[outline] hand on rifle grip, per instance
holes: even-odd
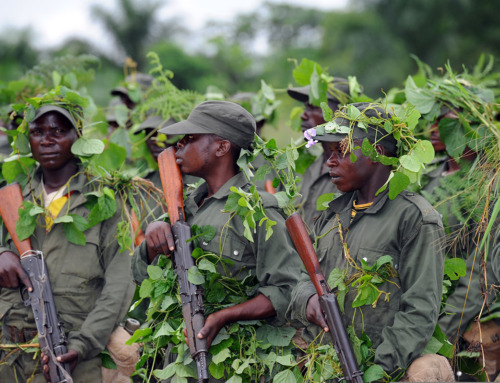
[[[175,244],[173,235],[171,229],[170,224],[164,222],[158,221],[152,223],[148,225],[145,233],[148,256],[149,263],[151,263],[158,255],[163,254],[169,256],[171,255],[175,248]]]
[[[77,364],[78,360],[78,352],[74,350],[68,350],[68,352],[57,357],[57,362],[62,363],[68,363],[70,368],[71,373],[73,372]],[[42,352],[42,359],[41,357],[42,364],[42,368],[44,376],[46,381],[50,383],[51,382],[49,372],[49,368],[50,356]]]
[[[29,277],[21,265],[20,261],[19,256],[10,251],[6,251],[0,254],[0,287],[13,288],[19,287],[19,281],[31,292],[33,288]]]
[[[306,316],[309,321],[317,325],[322,328],[326,332],[330,331],[322,311],[320,303],[318,294],[314,294],[309,300],[307,304],[306,311]]]

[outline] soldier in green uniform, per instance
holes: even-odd
[[[389,199],[387,190],[377,195],[377,191],[388,181],[391,168],[364,156],[360,147],[364,137],[374,144],[377,152],[386,156],[396,156],[396,141],[393,136],[381,131],[374,124],[365,129],[360,128],[357,122],[336,118],[338,126],[351,126],[353,143],[357,149],[349,152],[347,144],[348,133],[326,133],[315,138],[328,145],[331,153],[327,163],[331,180],[343,194],[332,202],[317,220],[314,227],[317,238],[317,253],[322,269],[327,277],[334,268],[346,269],[348,278],[356,273],[362,260],[371,266],[384,255],[391,256],[395,273],[391,273],[379,289],[390,294],[388,300],[379,298],[375,308],[371,305],[352,308],[357,293],[355,288],[348,292],[344,303],[346,325],[352,324],[358,336],[366,332],[375,347],[375,362],[381,366],[385,372],[395,377],[401,374],[421,355],[435,328],[440,307],[444,258],[442,250],[437,246],[444,233],[440,217],[425,199],[418,195],[404,191],[393,199]],[[310,341],[322,329],[329,331],[320,308],[317,294],[307,274],[303,272],[301,279],[294,289],[288,315],[294,324],[307,326],[304,335]],[[388,117],[380,104],[357,103],[353,105],[368,117]],[[436,361],[439,373],[444,372],[445,382],[454,379],[446,358],[436,355],[425,361],[424,367]],[[407,372],[407,379],[414,381],[435,381],[430,369],[416,372]],[[352,163],[352,153],[357,159]]]
[[[327,144],[322,143],[323,153],[319,155],[306,171],[302,178],[300,189],[301,196],[297,201],[300,211],[306,224],[311,228],[314,223],[314,218],[320,214],[316,207],[316,200],[322,195],[328,193],[340,193],[335,185],[331,183],[326,162],[330,155],[330,150]],[[301,116],[301,128],[303,132],[325,122],[321,107],[309,104],[309,96],[310,86],[303,86],[305,87],[289,88],[287,92],[290,97],[305,104],[305,109]],[[335,89],[345,97],[349,97],[350,92],[349,89],[348,80],[335,77],[333,83]],[[329,107],[334,111],[338,109],[341,102],[336,96],[329,92],[327,98]]]
[[[252,242],[243,236],[244,228],[242,220],[238,217],[230,218],[230,214],[223,211],[232,186],[248,191],[251,185],[236,164],[241,148],[249,149],[255,134],[255,120],[244,108],[234,103],[222,101],[206,101],[195,107],[186,120],[162,129],[164,134],[186,134],[178,144],[177,161],[183,173],[203,178],[206,182],[200,185],[185,201],[185,209],[188,224],[200,227],[211,224],[217,231],[212,241],[201,241],[200,246],[203,250],[219,254],[233,262],[217,272],[240,279],[250,274],[258,279],[258,289],[247,301],[219,311],[209,315],[198,337],[207,339],[209,344],[224,325],[243,320],[268,318],[275,324],[284,324],[284,316],[290,297],[290,287],[296,283],[301,263],[285,228],[283,216],[274,197],[266,192],[261,193],[267,216],[276,222],[272,236],[266,241],[266,229],[258,226]],[[147,277],[146,270],[147,265],[153,263],[160,254],[171,254],[175,247],[169,224],[162,222],[154,222],[146,229],[146,239],[134,253],[133,268],[134,280],[141,281]]]
[[[111,334],[125,316],[131,300],[134,287],[130,277],[130,256],[125,252],[121,252],[116,239],[117,227],[121,214],[120,209],[110,218],[84,230],[86,245],[77,245],[68,241],[62,223],[53,223],[59,212],[89,218],[89,211],[85,194],[96,190],[97,185],[90,180],[71,151],[71,147],[78,137],[77,126],[77,117],[61,106],[43,105],[37,111],[33,120],[29,125],[29,139],[33,155],[39,166],[23,191],[24,199],[44,207],[45,213],[40,216],[34,233],[30,238],[33,249],[43,251],[59,320],[63,325],[68,341],[68,352],[56,358],[61,362],[69,362],[74,383],[101,382],[101,360],[98,354],[105,349]],[[2,321],[2,344],[27,343],[38,334],[31,308],[24,305],[18,289],[21,285],[32,287],[28,276],[20,265],[19,255],[10,239],[0,249],[0,317]],[[32,382],[45,382],[41,360],[19,350],[12,353],[1,351],[0,382],[24,382],[33,377]],[[46,364],[48,356],[44,356]]]

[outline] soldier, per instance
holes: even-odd
[[[128,109],[129,118],[124,123],[127,129],[131,128],[132,122],[130,119],[130,113],[143,98],[143,94],[152,86],[154,78],[150,75],[137,72],[126,77],[125,81],[115,88],[111,90],[110,94],[113,96],[108,105],[106,112],[106,119],[108,123],[108,135],[109,135],[120,126],[118,115],[120,113],[119,109],[125,107],[125,111]]]
[[[329,145],[322,143],[323,153],[317,157],[307,170],[302,178],[300,189],[301,196],[297,201],[301,213],[306,224],[310,227],[314,225],[314,220],[320,213],[316,207],[316,202],[319,197],[326,193],[339,193],[338,189],[331,183],[326,162],[330,155]],[[291,88],[287,90],[289,96],[296,100],[305,103],[305,109],[301,116],[301,128],[303,132],[326,122],[323,117],[322,109],[318,106],[313,105],[309,103],[309,98],[310,86]],[[327,95],[328,105],[334,113],[338,109],[341,102],[339,98],[343,99],[349,97],[350,91],[347,79],[339,78],[334,78],[333,84],[336,91],[335,95],[329,92]]]
[[[110,218],[84,230],[86,245],[77,245],[68,241],[62,223],[53,223],[60,212],[85,217],[89,216],[86,193],[95,191],[97,185],[89,180],[78,159],[70,150],[79,135],[77,117],[61,106],[43,105],[37,110],[34,118],[29,124],[29,139],[33,157],[40,165],[23,191],[24,199],[42,205],[46,211],[40,218],[33,234],[30,238],[34,249],[43,250],[59,320],[63,323],[68,342],[68,352],[56,358],[60,363],[69,363],[74,382],[101,382],[101,360],[98,354],[105,349],[111,334],[126,314],[132,297],[133,285],[130,280],[130,258],[125,251],[121,253],[116,238],[116,230],[121,214],[119,210]],[[18,289],[22,285],[33,288],[29,278],[23,269],[13,243],[9,240],[0,247],[0,314],[2,318],[2,343],[29,343],[37,334],[36,325],[31,308],[24,305]],[[25,382],[34,376],[33,382],[45,382],[42,366],[47,374],[48,355],[43,356],[43,364],[31,354],[17,352],[9,353],[1,351],[0,382]]]
[[[286,231],[282,214],[274,197],[266,192],[261,193],[267,216],[276,222],[272,236],[266,241],[266,231],[264,227],[257,227],[253,243],[243,236],[244,226],[239,217],[233,217],[229,226],[230,214],[223,211],[232,186],[248,191],[251,185],[236,164],[241,148],[250,148],[255,132],[255,120],[244,108],[234,103],[222,101],[206,101],[195,107],[186,120],[159,130],[166,134],[186,134],[177,145],[177,161],[183,173],[203,178],[206,182],[200,185],[185,201],[185,209],[188,224],[200,227],[211,224],[216,230],[215,238],[200,243],[203,250],[213,252],[231,260],[231,264],[225,265],[226,271],[221,268],[218,272],[241,279],[249,273],[257,278],[259,286],[256,293],[244,302],[211,314],[206,319],[205,325],[197,335],[200,339],[206,338],[209,345],[223,326],[241,320],[270,318],[276,324],[282,324],[290,296],[290,287],[296,283],[301,262]],[[163,254],[170,255],[175,248],[169,224],[162,222],[154,222],[146,229],[146,240],[134,253],[133,270],[135,281],[141,281],[147,276],[145,272],[148,264],[155,262],[158,255]]]
[[[392,168],[364,156],[360,147],[364,138],[375,144],[376,152],[386,156],[395,156],[397,150],[395,138],[376,125],[369,125],[366,130],[359,127],[358,122],[338,118],[334,121],[341,126],[351,127],[353,144],[356,150],[349,151],[349,137],[347,133],[326,133],[315,138],[328,145],[331,153],[327,163],[331,180],[343,194],[332,202],[317,220],[314,227],[317,238],[317,252],[323,272],[328,276],[334,268],[346,269],[348,278],[357,273],[362,260],[372,267],[381,256],[390,255],[396,272],[388,274],[388,278],[379,288],[390,295],[388,300],[378,299],[375,308],[371,305],[353,308],[356,290],[348,291],[344,305],[346,324],[353,324],[357,335],[367,333],[375,349],[375,362],[394,378],[399,375],[420,357],[435,328],[440,306],[443,275],[443,251],[436,246],[443,235],[442,222],[434,209],[421,196],[404,191],[391,201],[387,190],[377,195],[378,191],[387,181]],[[311,341],[320,330],[329,330],[320,308],[317,294],[307,274],[303,272],[301,279],[294,289],[288,314],[294,324],[307,326],[303,335]],[[437,377],[445,381],[453,380],[452,370],[444,357],[434,355],[423,359],[423,369],[420,361],[408,369],[406,379],[413,381],[435,381],[434,371],[430,366],[437,365]],[[367,117],[388,118],[380,104],[359,103],[354,105]],[[357,158],[353,163],[351,153]]]

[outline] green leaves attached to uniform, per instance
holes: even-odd
[[[112,217],[116,213],[117,209],[117,204],[115,198],[114,192],[107,187],[103,187],[102,191],[97,191],[86,194],[87,200],[86,207],[90,210],[89,217],[89,221],[88,225],[91,227],[99,223]]]
[[[229,189],[233,192],[229,196],[224,208],[225,211],[241,217],[244,228],[244,237],[253,243],[254,242],[253,235],[256,231],[257,225],[262,226],[265,222],[266,237],[267,241],[273,233],[272,227],[277,224],[275,221],[271,220],[266,216],[264,207],[262,201],[262,199],[254,186],[250,187],[250,192],[246,192],[240,188],[232,187]]]
[[[55,219],[54,224],[59,222],[63,222],[63,227],[66,237],[69,242],[79,245],[86,245],[86,240],[85,236],[83,233],[88,227],[88,223],[86,219],[82,217],[75,214],[69,214]]]
[[[43,208],[40,207],[28,201],[24,201],[21,208],[19,210],[19,219],[16,225],[16,232],[18,236],[20,241],[29,238],[33,234],[36,227],[37,221],[37,215],[44,212]]]

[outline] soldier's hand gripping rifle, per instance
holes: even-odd
[[[29,238],[20,241],[16,231],[16,224],[19,219],[18,210],[21,206],[23,201],[22,191],[19,184],[13,183],[0,189],[0,214],[7,229],[21,257],[20,261],[21,265],[30,278],[33,289],[28,295],[25,305],[31,305],[38,333],[41,351],[49,357],[49,374],[51,383],[72,383],[69,364],[56,362],[55,358],[67,352],[67,340],[62,325],[59,321],[48,276],[48,271],[41,251],[33,250]]]
[[[160,153],[158,159],[159,171],[167,207],[175,242],[175,248],[172,260],[179,284],[183,315],[186,325],[191,357],[197,362],[198,382],[207,382],[209,378],[207,360],[208,349],[206,339],[200,339],[196,336],[204,326],[205,321],[202,291],[200,287],[193,284],[188,280],[188,269],[195,265],[192,256],[192,242],[187,242],[192,236],[190,227],[185,221],[183,202],[183,185],[181,172],[176,162],[174,147],[170,147]]]
[[[328,325],[333,344],[343,371],[345,380],[349,383],[363,383],[362,377],[363,373],[360,370],[356,360],[336,297],[331,291],[322,272],[315,252],[301,216],[297,213],[290,216],[286,221],[286,226],[292,240],[303,262],[311,280],[317,292],[322,311]]]

